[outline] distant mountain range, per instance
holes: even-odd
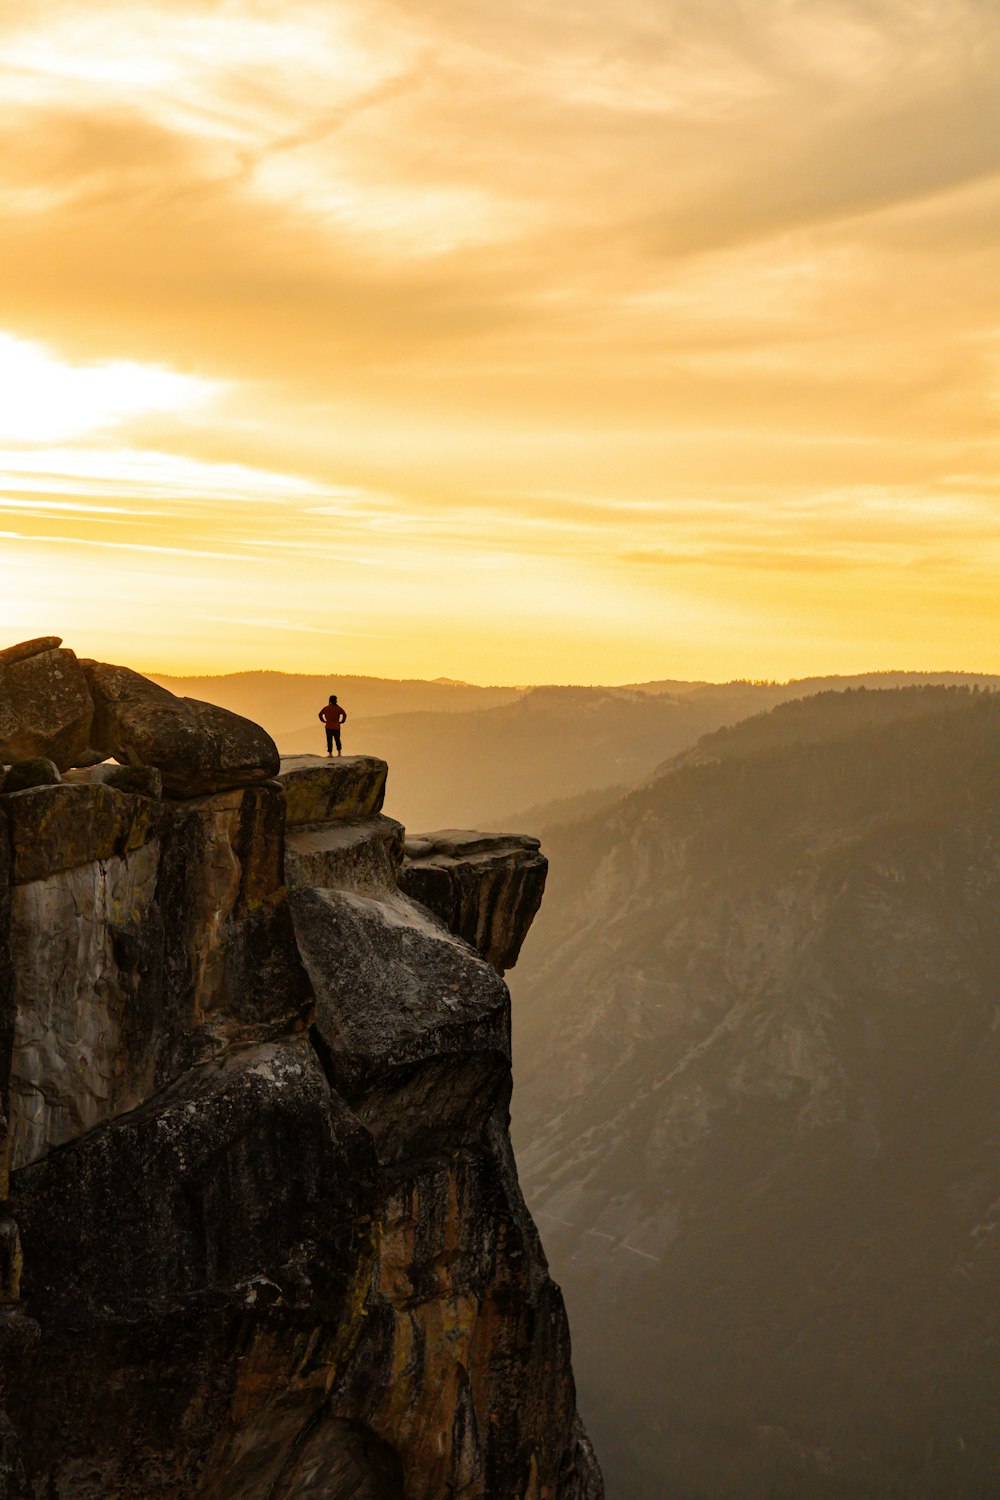
[[[552,865],[546,899],[512,984],[515,1000],[515,1126],[520,1173],[570,1309],[581,1404],[604,1467],[610,1500],[992,1500],[1000,1482],[1000,695],[931,686],[823,693],[707,736],[608,806],[568,821],[557,812],[544,842]]]
[[[358,676],[325,676],[262,671],[249,671],[225,675],[184,677],[148,675],[176,694],[215,703],[261,723],[276,740],[300,732],[311,735],[320,708],[336,693],[355,719],[417,711],[440,713],[486,708],[515,701],[524,690],[514,687],[479,687],[442,678],[431,680],[397,680]],[[315,748],[315,735],[308,748]]]
[[[263,723],[286,755],[323,750],[326,745],[316,714],[334,691],[350,714],[344,735],[345,752],[377,754],[390,762],[388,809],[414,830],[456,823],[471,827],[536,829],[535,819],[572,816],[575,808],[550,809],[548,803],[630,785],[708,732],[779,703],[825,687],[894,686],[907,681],[1000,683],[1000,679],[962,674],[874,673],[862,678],[819,679],[783,684],[737,682],[720,684],[667,681],[627,687],[479,687],[443,681],[407,681],[250,672],[218,677],[156,678],[173,692],[214,702]]]

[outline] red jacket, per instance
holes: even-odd
[[[346,720],[347,714],[340,705],[328,703],[320,712],[319,718],[331,728],[336,728]]]

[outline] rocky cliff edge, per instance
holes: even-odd
[[[518,1185],[508,1134],[510,1001],[503,980],[541,898],[545,864],[535,841],[451,833],[410,841],[382,809],[387,767],[371,757],[301,757],[283,764],[261,728],[213,706],[177,698],[126,668],[79,660],[53,636],[0,651],[0,1090],[3,1107],[0,1224],[0,1500],[559,1500],[601,1500],[601,1475],[576,1413],[566,1316]]]

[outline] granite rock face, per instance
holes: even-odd
[[[404,831],[380,813],[387,767],[368,758],[292,765],[277,781],[258,738],[223,727],[197,744],[189,729],[221,721],[136,685],[136,673],[87,665],[95,714],[86,738],[136,765],[69,773],[62,782],[0,795],[0,1500],[601,1500],[600,1474],[577,1418],[565,1312],[519,1190],[507,1129],[510,1086],[509,998],[503,981],[472,946],[397,887]],[[238,783],[194,797],[218,773]],[[44,660],[51,646],[35,652],[1,671]]]
[[[509,1006],[506,989],[489,967],[401,893],[381,901],[332,890],[297,890],[292,899],[296,936],[316,997],[316,1030],[329,1054],[332,1080],[373,1134],[383,1160],[395,1160],[415,1153],[461,1147],[510,1082]]]
[[[184,1068],[236,1045],[288,1029],[307,1010],[310,989],[297,957],[281,876],[282,800],[274,784],[173,806],[101,785],[63,785],[4,795],[0,806],[9,852],[7,949],[10,973],[5,999],[12,1039],[7,1075],[7,1155],[14,1167],[25,1165],[106,1120],[136,1107]]]
[[[524,938],[541,903],[548,867],[538,840],[526,835],[509,834],[489,835],[470,831],[446,830],[407,838],[400,880],[401,889],[432,910],[450,930],[474,946],[501,975],[515,964]]]

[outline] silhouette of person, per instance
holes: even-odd
[[[318,717],[324,724],[326,732],[327,750],[327,756],[332,755],[332,746],[336,744],[338,757],[342,754],[340,726],[347,718],[346,712],[338,703],[336,695],[331,695],[327,704],[320,710]]]

